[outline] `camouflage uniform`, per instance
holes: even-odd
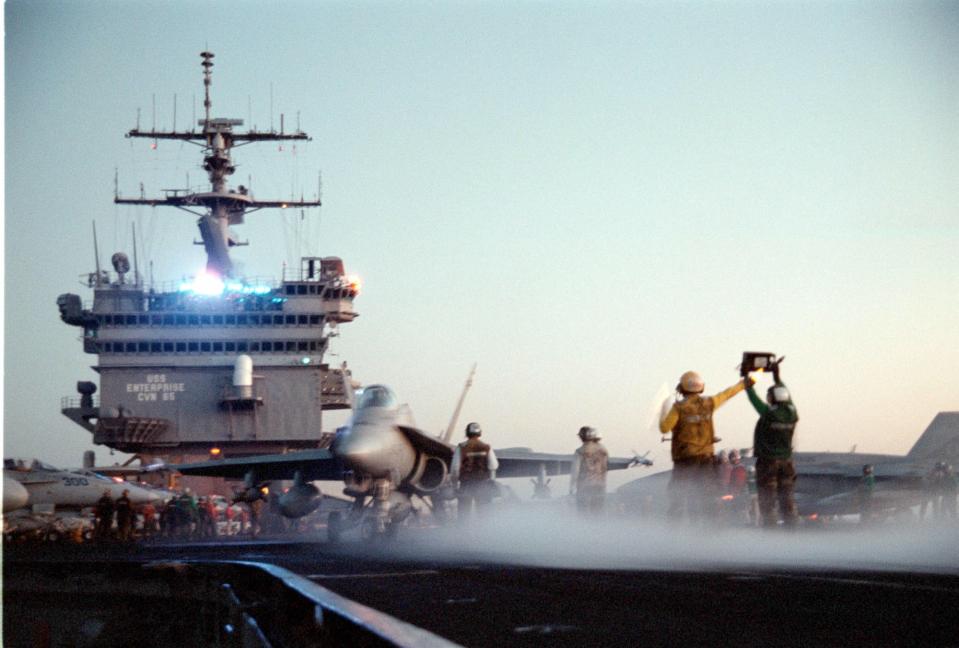
[[[711,499],[715,494],[716,468],[714,460],[714,431],[712,419],[714,411],[732,397],[744,389],[744,382],[739,382],[713,396],[704,397],[698,394],[689,394],[682,400],[675,403],[660,423],[660,429],[663,434],[672,432],[672,443],[671,450],[673,466],[669,488],[669,517],[681,517],[685,509],[691,516],[704,515],[712,510]]]
[[[587,440],[576,450],[571,469],[571,480],[570,489],[576,496],[577,507],[581,512],[593,514],[602,513],[605,504],[606,486],[606,477],[608,469],[608,452],[599,441]]]
[[[794,525],[799,518],[794,498],[794,486],[796,474],[792,459],[792,440],[798,416],[795,406],[791,402],[781,403],[771,406],[759,399],[751,385],[746,389],[749,400],[760,416],[755,428],[753,446],[756,459],[756,476],[760,514],[763,526],[775,526],[777,522],[775,507],[778,498],[780,513],[786,525]]]

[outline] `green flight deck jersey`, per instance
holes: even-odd
[[[760,416],[755,428],[753,444],[754,448],[753,455],[758,458],[787,460],[792,458],[792,442],[794,430],[799,418],[795,407],[792,402],[780,403],[772,407],[758,397],[751,385],[746,389],[749,400]]]

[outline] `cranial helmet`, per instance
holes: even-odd
[[[595,441],[600,439],[600,438],[596,429],[592,427],[586,426],[580,427],[580,429],[578,434],[581,440],[586,441],[591,440]]]
[[[701,376],[697,373],[693,371],[686,371],[680,378],[678,388],[681,392],[690,394],[701,393],[704,389],[704,382]]]
[[[772,385],[767,392],[767,401],[771,404],[787,403],[791,401],[791,396],[787,388],[781,384]]]
[[[466,427],[465,433],[467,437],[477,437],[483,433],[479,424],[475,422],[470,422]]]

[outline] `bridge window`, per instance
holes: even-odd
[[[286,351],[289,352],[294,352],[296,351],[297,343],[294,341],[287,341],[286,344]]]
[[[248,316],[250,324],[256,326],[260,325],[260,319],[259,315],[250,315]]]
[[[260,342],[254,341],[250,343],[250,351],[253,352],[259,352],[260,350]]]
[[[295,325],[296,323],[296,316],[294,315],[287,315],[285,318],[285,324],[288,325]]]
[[[175,324],[178,326],[182,326],[186,325],[187,321],[187,319],[185,315],[176,315],[175,318]]]
[[[198,326],[199,324],[199,316],[197,315],[188,315],[188,321],[189,325],[194,326]]]
[[[187,344],[184,342],[177,342],[175,351],[178,353],[182,353],[187,351]]]
[[[236,316],[236,321],[237,325],[247,325],[248,323],[248,317],[245,315],[241,314]]]
[[[188,352],[198,352],[199,350],[199,343],[197,342],[189,342],[188,345]]]
[[[226,342],[225,345],[225,351],[228,352],[235,352],[236,350],[236,346],[234,342]]]
[[[296,294],[296,286],[292,285],[286,285],[285,287],[285,291],[287,295],[292,295]]]
[[[307,286],[303,285],[298,285],[297,288],[297,292],[299,295],[303,295],[307,294]]]
[[[151,325],[158,326],[162,324],[162,317],[158,315],[153,315],[151,318]]]
[[[321,316],[317,315],[310,315],[309,319],[310,325],[317,325],[321,324]]]
[[[146,315],[142,315],[138,316],[134,315],[128,315],[126,318],[126,324],[133,326],[137,325],[138,321],[140,326],[145,326],[149,325],[150,318]]]
[[[149,343],[144,342],[141,342],[137,343],[137,352],[144,353],[148,353],[150,347]]]
[[[221,342],[213,342],[212,345],[212,351],[215,352],[223,352],[223,343]]]
[[[171,342],[164,342],[163,345],[163,352],[166,353],[173,353],[174,351],[174,344]]]
[[[225,318],[225,324],[228,325],[236,325],[237,321],[236,316],[234,315],[227,315]]]
[[[223,325],[224,321],[224,319],[222,315],[213,315],[212,318],[212,323],[215,325]]]
[[[154,343],[150,343],[150,352],[155,353],[160,353],[162,350],[161,343],[157,342],[152,342]]]
[[[173,315],[169,314],[163,316],[162,321],[163,325],[168,326],[173,326],[175,323],[175,319]]]
[[[272,350],[272,343],[269,341],[263,341],[262,344],[262,351],[265,352],[271,352]]]
[[[210,325],[211,323],[211,316],[209,315],[201,315],[200,317],[200,321],[201,325]]]

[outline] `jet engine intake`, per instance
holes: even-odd
[[[410,481],[418,491],[426,493],[432,492],[436,490],[445,482],[448,472],[448,468],[446,462],[438,457],[429,455],[421,455],[412,479]]]

